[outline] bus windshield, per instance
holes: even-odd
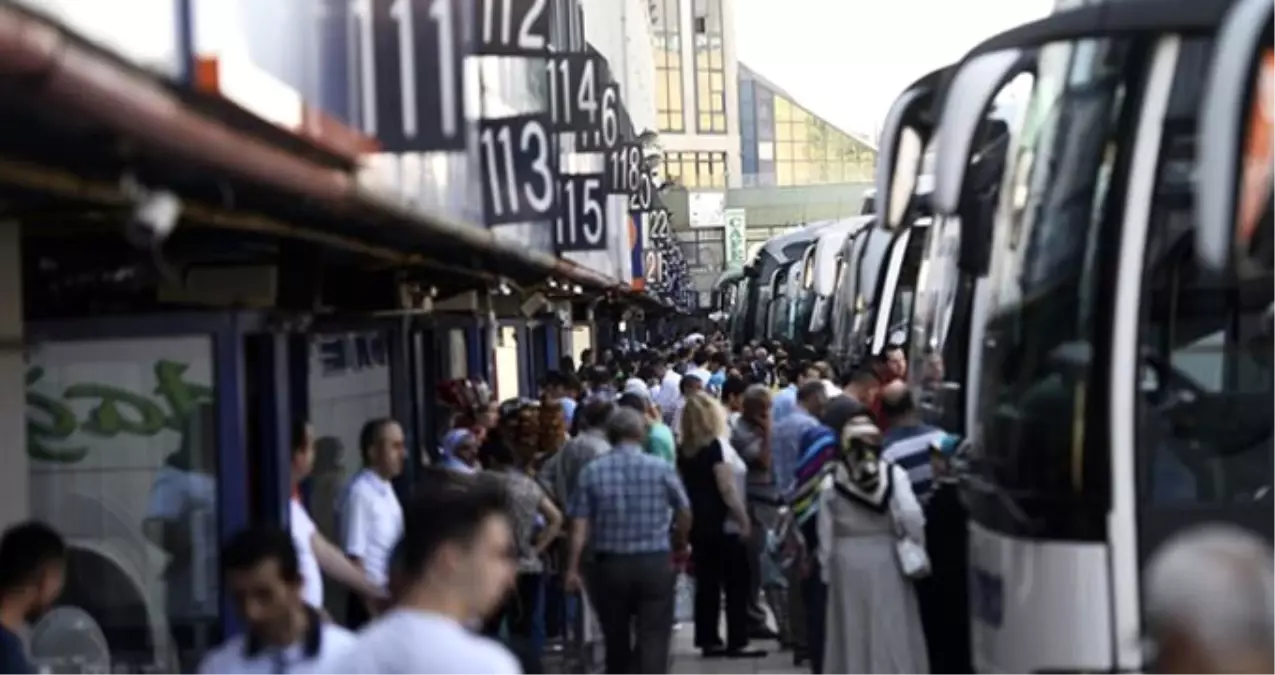
[[[972,518],[1009,533],[1078,540],[1103,540],[1110,458],[1098,437],[1086,438],[1086,393],[1095,376],[1093,352],[1097,340],[1106,339],[1095,318],[1110,301],[1099,286],[1103,261],[1114,257],[1119,242],[1102,235],[1109,201],[1120,189],[1109,189],[1117,158],[1131,150],[1136,115],[1125,102],[1137,75],[1130,40],[1094,39],[1043,46],[1023,129],[1006,167],[1007,180],[996,217],[990,273],[986,331],[982,345],[976,418],[981,430],[971,454],[971,470],[995,486],[1000,496],[971,503]],[[1004,496],[1013,499],[1026,519],[1006,513]]]
[[[1272,315],[1275,281],[1269,264],[1249,269],[1242,275],[1214,275],[1199,269],[1194,253],[1192,172],[1195,164],[1195,118],[1203,78],[1178,76],[1168,106],[1172,124],[1166,124],[1145,258],[1139,334],[1142,376],[1139,384],[1137,432],[1139,497],[1144,505],[1143,519],[1162,519],[1166,526],[1143,528],[1166,535],[1172,531],[1171,523],[1182,523],[1183,507],[1206,507],[1209,517],[1235,521],[1271,538],[1272,517],[1272,408],[1275,404],[1272,361]],[[1195,69],[1208,58],[1208,40],[1194,40],[1184,46],[1178,69]],[[1143,539],[1142,548],[1150,550],[1159,542]],[[1270,228],[1270,206],[1268,201],[1264,227]]]

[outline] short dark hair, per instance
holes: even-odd
[[[822,380],[813,380],[805,383],[800,386],[797,391],[797,401],[808,401],[817,396],[826,395],[826,389]]]
[[[683,375],[679,383],[679,391],[684,395],[688,393],[692,384],[695,383],[704,384],[698,376],[687,374]]]
[[[707,364],[711,358],[710,352],[706,349],[701,348],[695,352],[692,360],[695,365],[701,366]]]
[[[914,397],[910,389],[905,389],[896,393],[892,392],[888,395],[881,396],[881,412],[888,419],[893,420],[908,414],[915,410],[916,406]]]
[[[565,387],[567,383],[567,379],[562,372],[555,370],[550,370],[543,376],[543,387],[551,387],[558,386]]]
[[[848,371],[839,378],[839,383],[843,388],[852,384],[864,386],[879,384],[880,380],[875,371],[866,367],[860,367]]]
[[[586,375],[587,380],[591,385],[602,386],[609,384],[612,378],[611,369],[604,365],[594,365],[587,370]]]
[[[299,565],[298,554],[290,534],[281,528],[273,525],[253,525],[236,533],[223,547],[220,558],[223,574],[239,571],[247,571],[265,562],[272,560],[276,562],[282,579],[291,583],[298,583],[302,580]]]
[[[614,409],[614,403],[601,398],[592,398],[582,405],[575,416],[579,418],[583,429],[603,429]]]
[[[645,414],[647,405],[647,399],[635,392],[625,392],[620,395],[616,401],[616,406],[627,408]]]
[[[437,490],[419,493],[410,500],[405,510],[404,527],[401,545],[403,573],[406,578],[415,580],[423,576],[440,548],[447,544],[470,545],[487,519],[493,516],[509,517],[509,496],[502,484],[495,480],[475,480],[467,490]]]
[[[729,355],[725,352],[721,351],[717,351],[712,354],[710,358],[710,362],[717,365],[724,366],[729,365],[730,361]]]
[[[809,362],[797,360],[788,361],[787,375],[789,380],[795,383],[799,379],[804,376],[807,371],[812,367]]]
[[[309,420],[304,418],[298,418],[293,420],[291,428],[291,453],[295,455],[301,452],[306,433],[310,425]]]
[[[723,382],[721,393],[722,399],[726,400],[734,396],[738,395],[742,396],[748,387],[748,383],[741,377],[737,376],[730,376]]]
[[[60,534],[50,526],[40,521],[28,521],[9,527],[0,538],[0,595],[7,594],[35,581],[48,565],[65,563],[67,555],[66,544]]]
[[[385,428],[392,424],[398,424],[394,419],[387,417],[369,419],[361,428],[359,438],[359,450],[365,462],[367,461],[367,451],[376,445],[382,438]]]

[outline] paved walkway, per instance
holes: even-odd
[[[766,658],[748,659],[703,659],[693,645],[693,630],[690,623],[685,623],[674,633],[673,646],[673,674],[771,674],[784,675],[810,672],[806,668],[793,666],[791,651],[778,651],[777,642],[772,640],[754,642],[752,646],[770,651]]]

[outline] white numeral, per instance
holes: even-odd
[[[590,126],[596,125],[598,105],[596,91],[596,71],[593,59],[585,59],[580,77],[578,91],[575,101],[577,108],[588,113],[588,122]],[[569,83],[569,78],[563,80]]]
[[[359,47],[360,75],[362,95],[362,112],[363,130],[369,135],[374,137],[377,133],[376,84],[374,33],[372,18],[372,0],[351,0],[351,13],[355,21]]]
[[[513,11],[516,0],[482,0],[482,42],[486,44],[513,45]],[[547,0],[532,0],[532,4],[520,22],[516,46],[521,50],[538,51],[546,48],[546,36],[534,34],[535,24],[544,12]],[[497,36],[497,24],[499,24],[499,36]]]
[[[613,147],[618,140],[618,120],[616,108],[617,102],[617,91],[615,87],[609,86],[603,91],[602,102],[602,110],[601,139],[605,147]]]
[[[552,206],[553,198],[554,177],[549,165],[549,141],[547,132],[543,126],[538,123],[528,123],[523,128],[520,139],[520,148],[524,153],[529,151],[531,142],[536,142],[536,153],[531,165],[532,169],[542,180],[543,190],[538,194],[533,191],[533,186],[529,180],[524,186],[524,191],[531,208],[538,213],[547,213]]]
[[[390,8],[390,16],[396,22],[399,42],[400,72],[400,96],[402,108],[402,122],[404,138],[416,138],[418,121],[417,104],[414,32],[412,10],[412,0],[394,0]]]
[[[455,138],[459,131],[459,123],[456,112],[458,98],[455,55],[453,1],[449,0],[433,0],[430,7],[430,17],[436,24],[438,32],[438,50],[440,117],[442,134],[449,138]]]
[[[546,41],[544,35],[533,35],[532,31],[536,22],[544,11],[547,0],[534,0],[533,4],[524,17],[520,27],[518,38],[518,48],[529,50],[541,50],[545,48]],[[506,7],[514,0],[506,0]],[[507,8],[506,13],[512,14]]]

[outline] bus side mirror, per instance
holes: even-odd
[[[992,216],[995,212],[1000,181],[1008,148],[1008,126],[1004,120],[989,116],[996,97],[1014,77],[1034,67],[1034,54],[1018,49],[1008,49],[977,56],[965,62],[951,79],[943,104],[936,144],[937,153],[935,187],[931,203],[936,216],[959,217],[961,224],[961,244],[958,263],[963,272],[978,276],[986,274],[990,260]]]
[[[910,85],[895,101],[886,117],[882,132],[875,175],[874,206],[881,225],[893,231],[906,224],[909,210],[919,181],[923,153],[933,131],[932,107],[935,94],[947,68],[931,72]]]
[[[1267,0],[1238,0],[1230,9],[1214,40],[1215,49],[1199,116],[1199,157],[1197,175],[1195,253],[1202,267],[1217,272],[1271,269],[1272,147],[1272,84],[1275,56],[1270,46],[1272,38],[1272,3]]]

